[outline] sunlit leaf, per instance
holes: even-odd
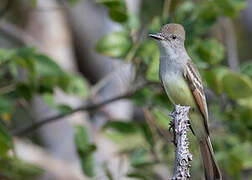
[[[223,85],[224,89],[228,96],[232,98],[233,99],[237,99],[244,98],[252,96],[252,83],[248,76],[243,75],[235,73],[230,71],[230,72],[223,76]]]
[[[224,56],[224,50],[223,46],[214,39],[209,39],[202,41],[197,51],[199,56],[202,60],[207,62],[208,63],[212,65],[219,63],[223,58]]]
[[[69,76],[70,80],[69,78],[69,83],[66,89],[65,89],[67,93],[73,94],[85,98],[89,95],[89,89],[86,82],[82,77],[76,75],[74,76]]]
[[[0,66],[1,66],[12,59],[16,54],[16,51],[14,50],[10,50],[0,49]]]
[[[241,73],[245,74],[251,77],[252,79],[252,64],[251,60],[246,63],[242,64],[241,69]]]
[[[96,47],[97,52],[101,53],[101,54],[115,58],[121,58],[125,57],[130,49],[131,45],[131,41],[129,36],[127,33],[121,32],[115,32],[111,34],[109,34],[100,39],[97,44]]]
[[[64,74],[64,71],[60,68],[61,67],[52,60],[48,57],[43,55],[36,55],[35,58],[36,59],[35,64],[36,71],[39,77],[41,77],[60,76]]]
[[[218,95],[219,95],[223,92],[223,88],[222,79],[224,75],[228,70],[225,68],[219,67],[217,67],[212,69],[206,70],[204,71],[203,75],[205,80],[206,80],[208,87],[209,87]]]

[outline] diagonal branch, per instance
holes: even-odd
[[[15,129],[12,131],[11,132],[12,135],[24,135],[32,132],[45,125],[49,123],[54,122],[72,114],[81,111],[89,111],[100,108],[101,107],[112,102],[129,97],[135,93],[137,91],[153,83],[151,82],[144,82],[138,85],[137,85],[133,88],[127,92],[121,95],[103,101],[98,103],[95,103],[91,102],[83,106],[81,106],[67,113],[61,114],[56,115],[37,122],[26,127],[23,127]]]
[[[21,45],[33,46],[40,47],[40,44],[31,36],[22,29],[13,24],[10,23],[4,20],[0,20],[0,33],[2,33],[16,41],[18,43],[23,44]]]

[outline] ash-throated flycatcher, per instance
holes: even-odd
[[[191,107],[190,116],[190,123],[193,132],[197,139],[200,146],[201,155],[203,160],[205,174],[206,180],[214,180],[221,179],[221,174],[215,159],[214,154],[209,135],[208,122],[208,112],[206,100],[201,79],[198,71],[196,67],[188,55],[184,46],[185,36],[185,32],[183,26],[179,24],[167,24],[162,28],[160,33],[154,34],[150,34],[149,36],[157,40],[160,50],[160,55],[159,76],[166,93],[173,104],[177,104],[189,106]]]

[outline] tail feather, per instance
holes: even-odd
[[[201,154],[203,161],[204,168],[205,174],[205,179],[208,180],[222,180],[221,173],[214,157],[214,154],[210,139],[211,138],[207,137],[201,141],[200,142],[200,148]]]

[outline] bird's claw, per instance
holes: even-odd
[[[167,130],[171,131],[171,129],[174,129],[174,121],[173,120],[169,122],[169,129]]]

